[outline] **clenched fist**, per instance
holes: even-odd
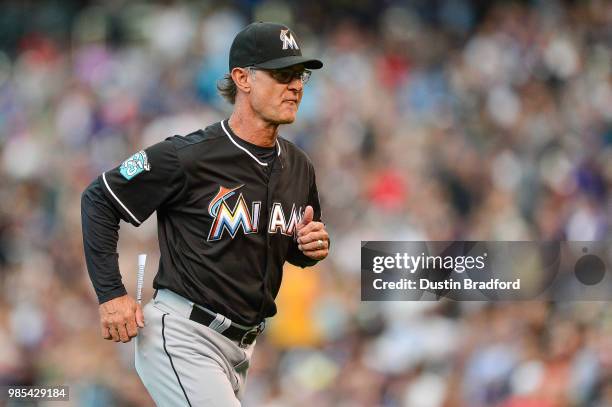
[[[107,340],[120,341],[125,343],[130,341],[133,337],[137,336],[137,327],[144,328],[144,316],[140,305],[134,299],[127,295],[124,295],[100,304],[99,308],[101,329],[102,337]]]
[[[305,255],[310,258],[317,260],[321,260],[328,256],[329,250],[329,236],[322,222],[313,221],[314,213],[313,207],[309,205],[306,207],[303,218],[297,226],[298,248]]]

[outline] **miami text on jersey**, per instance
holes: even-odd
[[[257,233],[261,206],[261,201],[256,201],[252,202],[250,212],[242,193],[240,193],[232,208],[226,200],[237,193],[235,192],[244,185],[240,185],[231,189],[220,185],[219,191],[210,202],[208,208],[208,212],[213,219],[207,240],[210,241],[216,241],[221,239],[226,229],[232,239],[233,239],[241,226],[244,234]],[[271,213],[269,218],[268,233],[275,233],[279,232],[288,236],[293,236],[296,230],[296,226],[300,222],[302,215],[302,210],[293,204],[289,218],[287,220],[281,203],[274,202],[271,209]]]

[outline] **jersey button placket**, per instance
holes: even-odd
[[[263,320],[263,315],[266,306],[267,294],[269,287],[269,280],[268,282],[270,264],[272,257],[272,234],[269,233],[268,227],[266,224],[266,242],[267,242],[263,280],[262,286],[263,290],[264,298],[261,305],[258,319]],[[269,169],[268,176],[266,180],[266,214],[267,212],[268,224],[270,221],[270,216],[272,205],[274,188],[279,175],[274,173],[273,167],[276,160],[269,164],[272,168]]]

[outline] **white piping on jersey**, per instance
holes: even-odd
[[[115,194],[110,187],[107,181],[105,176],[105,172],[103,172],[102,177],[105,185],[108,190],[111,194],[121,206],[132,218],[135,222],[140,225],[141,223],[122,202]]]
[[[245,152],[259,164],[263,166],[268,166],[268,163],[263,162],[261,161],[249,151],[245,148],[236,142],[227,130],[224,125],[223,121],[221,121],[221,125],[223,130],[234,145]],[[281,150],[280,145],[277,138],[276,143],[278,148],[278,152],[277,155],[280,156]]]

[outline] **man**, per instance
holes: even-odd
[[[239,405],[255,340],[263,329],[265,319],[277,313],[274,299],[280,287],[284,261],[303,267],[313,265],[328,255],[329,238],[321,219],[321,215],[313,165],[302,151],[278,135],[278,125],[293,123],[311,70],[322,68],[320,60],[303,58],[297,39],[291,30],[279,24],[257,22],[248,26],[236,36],[230,49],[229,72],[220,88],[221,93],[235,106],[230,118],[185,136],[175,136],[134,154],[119,166],[102,174],[82,194],[82,218],[84,245],[88,271],[100,303],[101,334],[105,339],[126,342],[137,335],[136,369],[155,402],[162,406],[226,406]],[[156,210],[161,259],[153,284],[157,294],[143,309],[128,295],[121,281],[116,250],[120,218],[137,226]]]

